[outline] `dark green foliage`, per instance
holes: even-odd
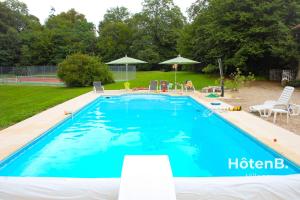
[[[0,66],[11,66],[18,65],[20,61],[21,47],[21,39],[20,32],[27,30],[29,24],[29,20],[32,16],[29,15],[25,4],[14,0],[8,0],[0,3],[0,45],[1,43],[0,50]]]
[[[178,53],[176,49],[176,44],[179,37],[179,32],[184,25],[185,20],[178,6],[174,5],[173,0],[145,0],[143,3],[143,8],[142,12],[136,14],[131,17],[127,9],[122,7],[108,10],[99,26],[99,37],[97,45],[99,56],[101,56],[105,62],[110,61],[128,54],[128,56],[135,57],[149,62],[149,64],[141,65],[136,66],[138,70],[147,70],[156,69],[169,66],[161,66],[156,64],[162,61],[176,56]]]
[[[72,9],[67,12],[63,12],[57,15],[51,14],[46,22],[44,26],[42,26],[37,18],[28,13],[26,5],[16,0],[7,0],[0,3],[0,66],[49,65],[55,65],[62,61],[67,55],[78,52],[83,53],[94,54],[96,45],[96,36],[93,23],[86,22],[85,16]]]
[[[101,62],[99,58],[93,56],[89,56],[84,54],[74,54],[69,56],[62,62],[58,66],[58,77],[65,82],[67,86],[71,87],[75,87],[90,86],[92,85],[94,81],[100,81],[104,84],[113,82],[112,74],[108,70],[107,66]]]
[[[288,85],[291,86],[296,87],[300,87],[300,80],[296,80],[294,81],[288,82]]]
[[[132,31],[126,23],[122,22],[116,22],[112,23],[107,23],[102,27],[100,32],[98,41],[97,46],[99,54],[102,57],[103,61],[108,62],[115,59],[125,56],[125,54],[129,54],[129,56],[131,56],[129,53],[129,47],[132,40]]]
[[[200,8],[194,21],[191,25],[188,25],[182,33],[178,46],[181,53],[197,60],[201,61],[205,71],[212,71],[217,70],[216,56],[222,56],[227,69],[227,73],[231,73],[235,68],[239,68],[244,71],[251,71],[256,73],[267,72],[269,68],[285,68],[291,66],[295,66],[298,54],[295,39],[291,33],[291,27],[300,22],[300,2],[296,0],[277,0],[269,1],[247,0],[242,1],[236,0],[209,0],[207,5]]]
[[[77,53],[94,54],[95,47],[96,37],[94,29],[94,25],[86,20],[85,16],[77,12],[73,8],[67,12],[63,12],[58,15],[50,17],[47,21],[45,25],[45,29],[44,33],[46,38],[49,39],[48,47],[51,51],[49,53],[49,64],[56,64],[62,61],[68,55],[73,53]]]

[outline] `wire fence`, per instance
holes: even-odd
[[[109,69],[112,73],[115,81],[118,82],[123,81],[132,80],[136,78],[136,66],[130,65],[128,65],[127,70],[127,74],[126,71],[126,66],[122,65],[112,65],[108,67],[110,68]]]
[[[62,81],[57,77],[57,66],[22,66],[18,67],[0,67],[0,83],[5,84],[24,84],[43,85],[64,85]]]
[[[57,66],[30,66],[10,67],[6,67],[0,66],[0,84],[18,84],[41,85],[46,85],[63,86],[64,84],[57,76]],[[109,66],[109,69],[112,73],[115,81],[121,81],[132,80],[136,78],[136,67],[129,65],[126,74],[126,68],[123,64],[123,66]]]

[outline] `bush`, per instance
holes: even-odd
[[[69,87],[75,87],[92,86],[94,81],[101,81],[103,84],[108,83],[112,83],[113,81],[112,75],[109,71],[106,64],[102,63],[100,59],[96,57],[83,54],[74,54],[69,56],[63,61],[58,65],[58,71],[57,73],[59,78]]]
[[[287,85],[289,86],[296,87],[300,87],[300,80],[297,80],[289,82],[288,83]]]
[[[225,85],[226,87],[235,91],[236,91],[240,90],[238,89],[246,85],[248,85],[252,82],[255,81],[255,76],[250,71],[249,74],[247,76],[243,75],[240,69],[238,68],[236,68],[236,72],[235,72],[230,75],[230,79],[226,79],[225,81]]]

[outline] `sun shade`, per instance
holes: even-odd
[[[182,57],[179,54],[177,57],[169,60],[167,60],[163,62],[159,63],[160,64],[171,64],[169,65],[176,64],[196,64],[200,62],[196,61]]]
[[[147,63],[147,62],[137,59],[129,57],[126,54],[126,56],[110,62],[106,63],[106,64],[110,65],[119,64],[140,64]]]

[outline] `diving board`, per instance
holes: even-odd
[[[125,156],[122,171],[118,200],[176,200],[175,188],[171,169],[168,157],[169,156],[164,155],[160,156]]]

